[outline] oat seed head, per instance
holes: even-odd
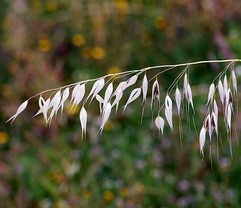
[[[149,67],[138,70],[134,70],[112,74],[108,74],[99,78],[86,80],[81,81],[58,88],[45,90],[31,97],[20,105],[17,109],[15,114],[7,120],[13,122],[26,108],[31,99],[38,98],[39,109],[34,116],[42,114],[45,121],[46,125],[51,125],[53,118],[57,116],[58,112],[63,113],[66,103],[70,103],[73,108],[80,106],[79,118],[82,137],[86,137],[88,128],[87,124],[88,116],[88,104],[95,98],[99,104],[100,114],[102,118],[99,130],[101,134],[107,121],[110,119],[113,106],[117,114],[120,103],[125,103],[123,107],[123,112],[133,103],[139,101],[142,103],[143,113],[145,108],[150,108],[153,114],[156,107],[155,103],[157,103],[158,114],[154,121],[159,132],[164,133],[165,120],[171,129],[175,128],[173,120],[175,116],[173,109],[172,99],[176,104],[177,114],[180,119],[185,113],[185,106],[191,106],[194,117],[195,95],[193,96],[192,87],[189,81],[189,71],[193,69],[197,65],[215,63],[226,63],[228,65],[214,80],[209,86],[207,93],[207,102],[205,107],[207,111],[204,121],[199,134],[200,153],[204,155],[206,135],[208,132],[210,143],[215,135],[218,138],[220,134],[219,129],[220,121],[218,120],[223,119],[228,132],[231,132],[235,127],[234,123],[236,106],[234,100],[237,99],[238,89],[237,77],[235,71],[234,64],[241,61],[240,59],[232,59],[230,60],[212,60],[170,65],[162,65]],[[163,89],[161,84],[157,81],[159,76],[172,70],[178,70],[185,67],[171,84],[167,91],[164,100],[161,96],[160,87]],[[45,100],[43,95],[48,92],[53,93]],[[150,77],[149,71],[156,72],[154,76]],[[165,119],[159,115],[165,114]],[[148,104],[147,100],[150,100],[150,104]],[[115,84],[118,87],[114,88]],[[213,135],[213,130],[216,133]]]

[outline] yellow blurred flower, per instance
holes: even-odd
[[[43,52],[48,52],[52,47],[52,45],[49,39],[47,38],[43,38],[39,40],[38,41],[38,48]]]
[[[9,136],[7,132],[0,132],[0,144],[6,144],[8,142],[9,138]]]
[[[104,194],[103,199],[107,202],[109,202],[113,200],[114,196],[113,192],[109,191],[105,191]]]
[[[114,5],[117,10],[119,10],[120,13],[127,13],[129,10],[129,5],[127,1],[125,0],[114,0]]]
[[[161,29],[163,29],[167,27],[167,23],[165,19],[163,19],[165,18],[161,16],[159,17],[155,20],[155,24],[156,28]]]
[[[99,47],[95,47],[91,49],[90,54],[91,52],[91,57],[97,60],[100,60],[104,58],[105,56],[105,50],[103,48]]]
[[[111,121],[107,121],[104,127],[104,130],[107,131],[111,131],[113,128],[113,123]]]
[[[85,43],[85,39],[82,34],[75,34],[71,37],[71,41],[73,45],[78,47],[84,45]]]
[[[122,71],[119,67],[111,67],[110,69],[109,67],[108,74],[112,74],[119,73]]]
[[[57,10],[59,6],[58,2],[55,0],[48,0],[46,3],[46,7],[48,11],[53,12]]]
[[[88,200],[90,198],[92,194],[90,190],[86,189],[85,188],[82,192],[83,197]]]

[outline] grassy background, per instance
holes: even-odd
[[[147,110],[142,124],[140,124],[141,102],[134,102],[124,114],[112,115],[101,137],[97,133],[99,127],[98,104],[93,102],[88,108],[89,115],[87,139],[82,140],[78,114],[80,110],[70,111],[70,106],[66,106],[64,115],[53,121],[51,128],[45,127],[42,117],[32,118],[38,107],[38,100],[33,101],[13,125],[3,123],[8,117],[13,114],[20,103],[29,97],[43,90],[86,79],[93,78],[107,74],[162,64],[172,64],[199,60],[222,59],[241,57],[241,4],[239,0],[228,1],[164,0],[138,0],[134,1],[120,0],[105,0],[101,1],[89,0],[0,0],[0,86],[1,90],[0,99],[1,110],[0,139],[0,207],[39,207],[43,208],[88,207],[120,207],[126,208],[153,207],[239,207],[241,203],[241,169],[240,156],[241,150],[234,137],[233,147],[234,157],[230,158],[229,149],[223,132],[223,147],[219,144],[218,160],[216,156],[216,138],[213,138],[213,153],[212,160],[209,159],[207,146],[204,159],[200,156],[197,134],[193,125],[185,117],[182,123],[183,131],[182,146],[179,141],[178,118],[174,119],[175,131],[171,132],[167,127],[162,138],[152,126],[151,110]],[[194,66],[189,72],[190,82],[193,87],[194,101],[196,108],[195,121],[199,130],[206,112],[205,105],[208,87],[214,78],[225,66],[217,64]],[[159,79],[164,97],[164,92],[182,69],[181,68],[162,75]],[[240,132],[240,115],[237,113],[237,131]],[[150,76],[157,72],[153,71]]]

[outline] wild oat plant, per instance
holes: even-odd
[[[189,82],[188,71],[195,65],[217,63],[227,63],[227,67],[220,72],[210,85],[207,95],[207,101],[206,105],[207,111],[203,121],[203,125],[200,128],[199,138],[200,150],[201,155],[204,155],[204,148],[206,137],[209,137],[210,145],[213,134],[218,140],[219,136],[220,120],[222,119],[227,131],[227,139],[229,143],[231,156],[232,156],[231,140],[232,124],[234,121],[234,113],[236,106],[234,101],[237,96],[237,81],[234,69],[235,63],[241,61],[240,59],[220,60],[203,61],[171,65],[166,65],[154,66],[141,69],[106,75],[100,78],[85,80],[58,88],[46,90],[31,97],[21,104],[14,115],[5,122],[13,122],[17,117],[21,113],[25,110],[30,100],[34,98],[38,97],[39,101],[39,109],[35,116],[43,114],[46,125],[50,125],[54,116],[57,116],[58,112],[63,113],[64,106],[67,102],[72,104],[73,109],[79,105],[81,106],[79,116],[82,133],[82,137],[86,136],[88,116],[87,107],[95,98],[99,104],[100,114],[102,118],[99,133],[101,134],[107,121],[113,111],[118,112],[120,101],[124,99],[123,95],[129,87],[134,88],[129,95],[122,109],[123,113],[129,105],[138,99],[141,99],[142,105],[142,120],[147,103],[147,96],[151,93],[151,101],[150,106],[152,113],[155,104],[158,109],[156,116],[154,114],[153,122],[161,134],[163,134],[164,126],[166,125],[173,129],[173,100],[176,106],[176,111],[180,122],[182,117],[182,111],[187,110],[187,116],[190,110],[194,116],[194,107],[192,92],[192,88]],[[165,72],[182,67],[184,68],[171,84],[166,92],[161,92],[158,77]],[[153,77],[149,77],[148,72],[155,69],[160,69]],[[51,92],[51,94],[45,101],[43,94]],[[89,91],[85,90],[87,85],[93,88]],[[165,99],[161,100],[161,93],[165,94]]]

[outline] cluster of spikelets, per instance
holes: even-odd
[[[56,89],[46,90],[30,98],[21,104],[14,115],[8,120],[13,122],[16,118],[27,107],[29,99],[39,96],[39,110],[35,115],[43,114],[46,125],[50,125],[53,118],[59,112],[62,114],[66,102],[72,103],[72,109],[79,105],[81,106],[79,115],[82,132],[82,137],[86,136],[86,130],[87,126],[88,114],[86,110],[86,106],[95,99],[99,102],[100,114],[102,118],[99,132],[102,133],[104,127],[110,116],[114,108],[117,113],[121,99],[123,99],[124,92],[129,88],[134,86],[140,79],[139,86],[132,90],[123,108],[123,113],[128,105],[140,97],[142,97],[143,114],[147,101],[148,89],[151,88],[151,110],[153,110],[154,104],[157,103],[158,109],[158,114],[155,118],[154,122],[159,131],[163,134],[164,126],[166,122],[172,130],[173,128],[173,103],[172,98],[175,102],[178,116],[181,117],[182,103],[187,103],[188,109],[194,109],[192,90],[188,80],[188,70],[189,66],[197,64],[215,62],[229,62],[229,66],[234,64],[235,60],[223,60],[219,61],[206,61],[183,64],[175,65],[166,65],[150,67],[139,70],[130,71],[114,74],[110,74],[96,79],[86,80]],[[228,66],[218,77],[218,83],[213,82],[210,86],[208,94],[208,99],[207,103],[208,111],[199,135],[200,147],[200,152],[204,155],[204,146],[207,132],[209,134],[210,142],[214,130],[218,138],[218,115],[222,111],[224,118],[227,131],[231,131],[231,125],[233,109],[233,99],[237,92],[237,82],[235,73],[232,69],[230,79],[226,77]],[[167,91],[163,104],[161,104],[160,87],[157,77],[159,74],[180,66],[185,66],[185,68],[174,81]],[[148,80],[147,72],[151,69],[156,69],[165,68],[160,72],[153,77]],[[130,78],[122,81],[114,88],[113,82],[127,76]],[[48,91],[53,92],[49,98],[45,100],[42,95]],[[178,88],[178,83],[183,78],[182,90]],[[86,85],[92,83],[91,89],[87,94]],[[218,108],[216,94],[219,94],[220,104]],[[165,118],[161,117],[162,109]]]
[[[227,134],[231,133],[232,115],[234,111],[234,98],[237,94],[237,81],[236,76],[234,70],[233,71],[232,69],[231,74],[229,81],[226,74],[226,72],[222,81],[220,77],[217,83],[212,83],[209,88],[207,106],[208,104],[208,111],[199,135],[200,146],[200,150],[202,154],[204,154],[203,150],[207,132],[211,143],[211,139],[213,132],[215,132],[218,139],[219,128],[218,121],[219,116],[220,112],[223,115],[224,119],[225,126],[227,130]],[[218,94],[219,99],[220,103],[219,107],[218,107],[216,99],[215,94]]]

